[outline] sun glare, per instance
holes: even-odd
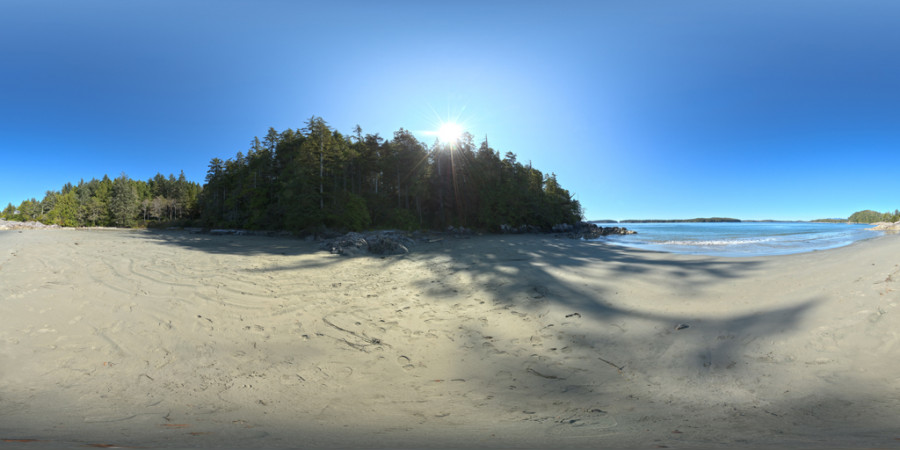
[[[458,141],[463,132],[462,127],[458,124],[454,122],[446,122],[441,125],[437,133],[439,140],[444,143],[454,143]]]

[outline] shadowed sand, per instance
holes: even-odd
[[[667,254],[539,236],[483,236],[419,244],[409,256],[346,258],[317,251],[315,243],[281,238],[194,235],[180,232],[27,230],[0,233],[0,445],[34,448],[74,445],[284,447],[718,447],[722,446],[847,447],[894,447],[900,445],[900,294],[900,236],[887,236],[832,250],[779,257],[725,258]]]

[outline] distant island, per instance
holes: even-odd
[[[707,223],[730,222],[741,222],[741,219],[730,218],[713,217],[709,218],[679,219],[640,219],[642,220],[632,219],[620,221],[620,223]]]
[[[869,224],[883,222],[889,222],[891,223],[900,221],[900,210],[895,209],[894,212],[886,212],[882,213],[872,210],[866,210],[858,211],[852,214],[846,219],[837,218],[819,219],[814,220],[811,222],[832,223],[848,223]]]

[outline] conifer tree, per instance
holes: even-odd
[[[113,181],[112,191],[110,201],[110,212],[116,226],[121,227],[129,227],[133,226],[135,217],[138,209],[138,202],[137,191],[131,180],[123,173]]]

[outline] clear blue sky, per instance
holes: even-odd
[[[503,153],[510,151],[547,173],[552,172],[582,202],[588,219],[731,217],[750,219],[806,219],[846,216],[860,209],[892,210],[900,206],[900,2],[891,0],[614,1],[452,1],[319,1],[1,0],[0,15],[0,207],[62,188],[63,183],[125,173],[136,180],[183,171],[190,180],[202,182],[211,157],[231,158],[268,129],[300,128],[314,114],[347,135],[357,123],[365,132],[389,137],[402,126],[430,145],[434,139],[423,134],[447,118],[458,118],[479,142],[487,135],[491,146]]]

